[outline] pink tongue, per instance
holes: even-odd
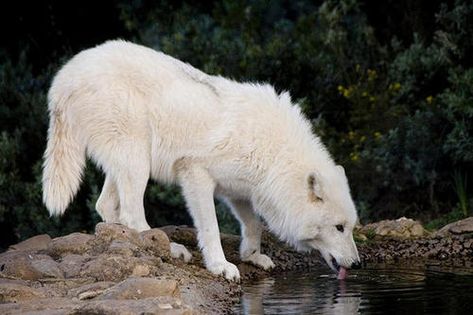
[[[339,272],[337,278],[337,279],[342,280],[344,280],[345,279],[347,275],[347,271],[344,267],[340,266]]]

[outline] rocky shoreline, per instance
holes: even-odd
[[[197,248],[196,234],[194,228],[169,226],[138,233],[121,225],[99,223],[93,235],[78,233],[52,239],[47,235],[39,235],[12,246],[8,251],[0,254],[0,314],[36,313],[40,314],[226,314],[231,312],[231,306],[240,300],[241,287],[237,284],[227,281],[222,277],[215,277],[204,269],[201,255]],[[403,218],[397,220],[383,221],[356,229],[355,237],[364,264],[377,263],[397,264],[407,259],[434,264],[473,267],[473,217],[452,224],[434,233],[426,232],[418,222]],[[262,251],[271,257],[276,266],[273,271],[267,272],[240,261],[238,251],[240,240],[238,236],[222,234],[222,243],[228,260],[238,265],[243,281],[291,270],[304,269],[324,265],[318,254],[299,253],[278,241],[271,234],[264,232],[262,240]],[[193,260],[188,264],[169,256],[169,240],[183,244],[193,253]]]
[[[381,262],[386,263],[409,259],[415,259],[435,261],[441,262],[451,260],[464,260],[468,267],[473,261],[473,216],[466,219],[449,224],[435,232],[429,232],[423,229],[419,222],[409,219],[403,218],[396,220],[389,220],[367,225],[355,231],[355,239],[358,239],[358,246],[361,258],[366,262]]]
[[[15,245],[0,255],[0,314],[15,314],[33,312],[37,314],[197,314],[223,313],[239,299],[240,286],[208,273],[200,264],[186,264],[180,260],[171,258],[169,251],[169,238],[160,228],[139,233],[122,225],[99,223],[94,235],[76,233],[52,239],[47,235],[39,235]]]

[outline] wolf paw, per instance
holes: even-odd
[[[209,264],[206,268],[211,272],[216,275],[222,275],[227,279],[233,281],[239,282],[240,278],[240,274],[238,269],[234,264],[230,263],[227,261],[222,261],[224,262],[220,262]]]
[[[192,257],[192,254],[187,250],[185,246],[182,245],[177,243],[171,242],[170,245],[170,249],[171,257],[176,258],[182,258],[186,263],[190,261]]]
[[[276,266],[275,265],[270,258],[266,255],[258,253],[255,253],[251,255],[242,259],[243,261],[252,263],[253,264],[264,269],[264,270],[268,270],[273,268]]]

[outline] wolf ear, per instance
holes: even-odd
[[[307,182],[308,184],[309,200],[313,202],[322,201],[323,201],[322,194],[322,189],[320,181],[317,176],[316,173],[310,173],[308,177]]]

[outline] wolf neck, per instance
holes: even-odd
[[[319,147],[315,142],[312,153],[301,150],[294,151],[286,150],[276,157],[275,161],[267,171],[263,180],[257,189],[254,198],[255,209],[267,224],[270,230],[282,240],[287,242],[293,246],[297,246],[299,240],[295,231],[299,230],[298,222],[300,222],[300,218],[305,215],[303,211],[308,197],[308,192],[307,179],[310,173],[316,171],[321,174],[334,171],[335,165],[328,155],[323,147]]]

